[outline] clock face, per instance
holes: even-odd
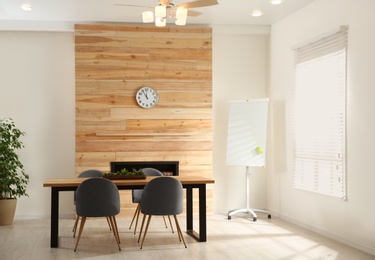
[[[143,108],[151,108],[155,106],[158,101],[158,95],[156,91],[153,88],[149,87],[142,87],[137,91],[136,98],[137,103]]]

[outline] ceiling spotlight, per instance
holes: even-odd
[[[271,0],[270,3],[274,5],[277,5],[282,3],[284,1],[282,0]]]
[[[34,8],[33,7],[31,4],[27,3],[28,4],[23,4],[21,5],[21,9],[25,10],[26,11],[30,11]]]
[[[261,10],[259,9],[254,9],[251,14],[253,17],[258,17],[262,15],[263,14]]]

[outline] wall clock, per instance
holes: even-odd
[[[151,87],[146,86],[139,89],[136,94],[136,100],[140,107],[141,106],[143,108],[151,108],[155,106],[157,104],[158,100],[158,95],[156,91]]]

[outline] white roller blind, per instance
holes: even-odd
[[[340,31],[304,46],[295,49],[295,79],[293,109],[294,164],[294,176],[293,184],[295,188],[346,199],[346,142],[346,85],[347,27],[341,27]]]

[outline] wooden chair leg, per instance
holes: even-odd
[[[173,225],[172,224],[170,216],[168,215],[169,222],[171,227],[172,233],[174,233]]]
[[[111,227],[109,217],[106,217],[108,225],[111,231]]]
[[[121,244],[121,241],[119,235],[117,223],[116,218],[115,216],[112,216],[113,220],[114,227],[116,231],[117,236],[119,244]]]
[[[79,231],[78,236],[75,247],[74,251],[75,253],[78,246],[78,244],[80,240],[84,226],[87,218],[86,217],[82,217],[81,220],[80,228]]]
[[[115,237],[119,250],[120,251],[121,251],[120,242],[120,238],[119,236],[117,224],[115,216],[112,216],[108,217],[108,218],[112,227],[113,233]]]
[[[140,240],[140,239],[143,229],[146,216],[147,215],[143,215],[143,217],[141,227],[139,234],[138,241],[137,242],[141,241]]]
[[[73,237],[75,237],[78,224],[79,220],[79,216],[77,215],[75,220],[75,224],[74,224],[72,232],[74,232],[73,235]]]
[[[131,228],[136,217],[137,217],[138,220],[138,217],[136,216],[140,214],[137,214],[139,210],[140,210],[140,204],[138,203],[131,222],[129,228],[130,230]]]
[[[186,249],[187,247],[187,246],[185,242],[184,238],[182,234],[181,229],[179,225],[178,220],[175,214],[174,217],[176,225],[177,231],[179,234],[180,242],[182,238],[182,240],[185,246]]]
[[[138,208],[137,209],[139,210],[135,213],[137,214],[136,219],[136,221],[134,231],[134,236],[136,233],[137,228],[138,224],[138,221],[141,209],[140,206],[140,204],[138,204]]]
[[[149,225],[152,215],[148,215],[148,218],[145,230],[142,241],[140,248],[141,249],[142,249],[145,238],[148,230]]]
[[[167,225],[165,218],[165,216],[163,216],[163,219],[165,227],[168,228]]]

